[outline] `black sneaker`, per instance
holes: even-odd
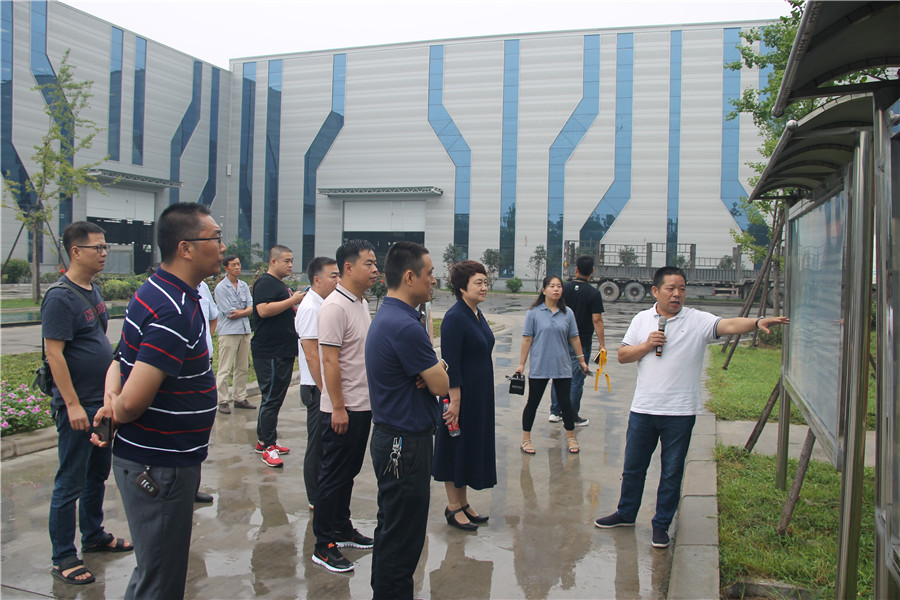
[[[324,567],[330,571],[338,573],[352,571],[354,568],[354,564],[345,558],[334,543],[330,543],[325,549],[316,549],[312,557],[312,561]]]
[[[613,513],[613,514],[600,518],[595,521],[595,526],[599,528],[628,527],[634,526],[634,521],[628,522],[621,518],[617,512]]]
[[[336,532],[334,534],[337,547],[350,547],[362,549],[369,549],[373,548],[374,544],[373,538],[365,536],[354,528],[349,534],[344,534]]]
[[[668,547],[670,540],[667,530],[657,526],[653,526],[652,539],[652,546],[655,548],[664,548]]]

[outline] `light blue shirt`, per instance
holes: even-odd
[[[239,335],[251,333],[249,317],[243,317],[236,319],[231,319],[227,316],[234,310],[244,309],[252,306],[253,301],[249,286],[243,281],[238,279],[237,290],[227,276],[215,287],[215,303],[221,315],[217,327],[218,335]]]
[[[571,309],[551,311],[545,303],[529,310],[526,314],[523,336],[533,337],[530,353],[531,364],[528,377],[538,379],[559,379],[572,377],[572,367],[568,350],[570,346],[569,339],[579,335],[574,313]]]

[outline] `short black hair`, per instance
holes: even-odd
[[[457,299],[461,299],[463,290],[466,289],[471,278],[477,274],[482,274],[488,276],[484,265],[474,260],[463,260],[452,265],[449,272],[451,286]]]
[[[90,234],[105,234],[105,230],[96,224],[86,221],[78,221],[69,224],[64,228],[62,238],[64,249],[71,259],[72,247],[88,241]]]
[[[681,276],[687,284],[687,279],[684,270],[675,266],[664,266],[656,271],[653,277],[653,286],[657,288],[661,287],[666,276],[673,275]]]
[[[202,216],[210,215],[211,211],[208,206],[198,203],[179,203],[169,205],[162,213],[157,224],[157,243],[163,264],[170,261],[176,256],[178,244],[183,240],[196,237],[202,229],[200,220]]]
[[[430,253],[426,247],[418,243],[407,241],[398,241],[393,244],[388,251],[385,260],[384,271],[386,284],[389,290],[394,290],[399,288],[402,282],[403,274],[408,270],[412,270],[417,277],[421,276],[424,265],[423,257]]]
[[[336,251],[336,262],[338,265],[339,271],[342,276],[344,275],[344,264],[347,262],[355,263],[359,258],[361,253],[367,251],[375,252],[375,248],[372,243],[367,240],[359,239],[352,239],[344,242]]]
[[[594,269],[594,259],[592,255],[582,254],[577,257],[576,262],[576,269],[577,273],[586,276],[590,276]]]
[[[316,257],[308,264],[307,273],[310,285],[314,282],[314,277],[322,272],[325,266],[336,264],[336,260],[329,257]]]
[[[270,248],[269,253],[269,261],[279,258],[286,252],[294,253],[289,247],[282,245],[275,245]]]
[[[234,254],[229,254],[224,256],[223,261],[223,267],[228,267],[229,263],[236,259],[240,259],[238,258],[240,257]]]

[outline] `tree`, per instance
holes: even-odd
[[[263,256],[263,252],[259,243],[252,243],[238,236],[232,243],[226,247],[225,255],[234,255],[238,257],[243,267],[248,269],[253,267],[258,262],[262,261]],[[258,257],[261,261],[253,261],[254,256]]]
[[[485,268],[488,272],[488,279],[491,292],[500,269],[501,263],[501,254],[499,249],[486,249],[482,256],[482,262]]]
[[[634,247],[626,245],[618,252],[619,259],[621,266],[630,267],[638,266],[638,258],[637,253]]]
[[[76,197],[84,185],[104,193],[102,187],[92,172],[105,160],[75,166],[74,159],[78,152],[91,148],[96,135],[104,130],[82,115],[89,106],[93,81],[80,81],[75,78],[74,67],[68,63],[69,53],[69,49],[63,54],[55,81],[36,85],[32,90],[41,92],[46,101],[44,110],[48,117],[48,129],[35,149],[32,160],[38,169],[24,182],[13,181],[9,172],[4,174],[4,184],[14,201],[9,203],[4,195],[2,206],[15,210],[16,217],[31,234],[32,301],[36,303],[40,301],[40,279],[39,244],[42,232],[53,233],[49,224],[55,210],[59,208],[61,200]]]
[[[444,251],[442,257],[449,279],[449,272],[452,265],[464,259],[465,252],[462,247],[449,243]]]
[[[539,244],[532,255],[529,259],[528,263],[532,270],[535,280],[535,291],[539,291],[544,275],[544,271],[547,260],[547,252],[545,247],[543,244]]]

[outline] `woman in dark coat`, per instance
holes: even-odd
[[[446,312],[441,325],[441,357],[447,362],[450,382],[450,405],[444,416],[445,424],[459,424],[460,435],[452,438],[446,426],[439,429],[435,444],[433,474],[435,480],[445,482],[448,500],[445,516],[449,525],[470,531],[488,520],[488,516],[481,515],[470,506],[467,497],[467,488],[480,490],[492,487],[497,483],[495,456],[494,380],[491,353],[494,343],[494,336],[478,306],[485,299],[488,287],[488,277],[483,264],[468,259],[451,267],[450,281],[458,302]]]

